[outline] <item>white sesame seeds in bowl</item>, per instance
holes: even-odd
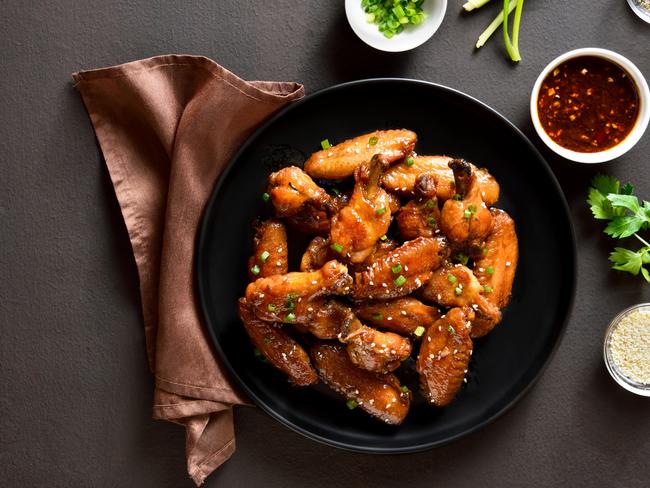
[[[608,327],[605,335],[603,352],[605,364],[609,373],[618,384],[627,390],[638,395],[650,397],[650,303],[644,303],[627,308],[614,318]]]

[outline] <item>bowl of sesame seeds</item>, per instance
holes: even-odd
[[[614,380],[621,386],[627,390],[638,395],[650,397],[650,303],[644,303],[627,308],[614,318],[607,329],[604,342],[604,360],[608,371]]]

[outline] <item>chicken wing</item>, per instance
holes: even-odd
[[[490,231],[492,218],[489,211],[481,196],[481,188],[470,164],[463,160],[455,159],[449,162],[449,167],[453,170],[456,188],[460,199],[451,199],[446,201],[442,209],[440,222],[442,231],[452,243],[464,245],[468,247],[477,247]]]
[[[473,349],[473,345],[469,335],[470,325],[466,312],[459,308],[453,308],[430,327],[423,339],[416,363],[416,368],[420,376],[421,389],[428,401],[438,406],[448,405],[454,398],[462,385]]]
[[[505,307],[509,302],[518,259],[518,241],[513,219],[504,211],[497,209],[491,209],[492,219],[492,229],[486,240],[482,251],[475,260],[474,273],[481,285],[483,285],[487,300],[501,308]]]
[[[362,324],[356,317],[343,331],[340,337],[340,341],[347,345],[346,349],[350,358],[354,364],[363,369],[374,372],[387,373],[398,368],[401,363],[410,356],[412,346],[409,340],[397,334],[390,332],[382,332]]]
[[[395,218],[398,230],[404,240],[410,240],[420,237],[432,237],[440,232],[439,228],[440,214],[436,193],[436,184],[433,175],[424,172],[417,177],[414,190],[416,198],[410,201],[400,209]]]
[[[407,388],[403,390],[396,376],[392,374],[383,374],[366,371],[359,368],[351,361],[343,346],[326,343],[321,343],[314,346],[310,352],[316,369],[321,379],[334,390],[347,398],[352,408],[356,406],[384,422],[391,425],[398,425],[402,423],[408,412],[410,404],[410,393]]]
[[[307,353],[296,340],[291,337],[287,332],[271,323],[260,320],[252,313],[245,299],[241,298],[239,302],[239,315],[246,331],[255,347],[263,354],[272,365],[287,375],[290,382],[298,386],[303,386],[315,383],[318,378]]]
[[[386,233],[390,225],[391,220],[390,201],[388,195],[379,185],[379,180],[388,162],[380,155],[374,155],[369,164],[363,164],[355,170],[355,187],[348,205],[344,207],[332,218],[330,240],[332,247],[342,256],[353,263],[362,262],[373,250],[378,239]]]
[[[253,280],[278,274],[285,274],[288,270],[288,259],[287,236],[285,227],[281,222],[274,220],[268,220],[263,222],[259,222],[255,224],[255,235],[253,243],[253,247],[254,251],[248,262],[248,267],[249,279]]]
[[[311,302],[320,296],[329,295],[344,295],[350,292],[352,284],[352,279],[348,273],[346,266],[334,260],[327,263],[319,270],[312,272],[292,272],[282,275],[277,275],[259,279],[247,286],[246,293],[246,299],[256,316],[260,319],[273,322],[294,323],[306,323],[311,317],[314,311]]]
[[[445,156],[414,156],[412,165],[408,165],[406,160],[392,166],[387,170],[382,179],[382,185],[388,190],[404,196],[413,196],[417,176],[423,173],[428,173],[435,176],[437,196],[441,201],[445,201],[453,197],[457,192],[453,173],[448,164],[452,158]],[[499,199],[499,185],[492,175],[485,169],[471,165],[473,173],[475,173],[480,186],[483,200],[489,206],[494,205]]]
[[[403,335],[416,336],[416,330],[421,326],[424,331],[434,322],[439,318],[441,314],[438,308],[426,305],[415,298],[411,297],[404,297],[385,301],[374,301],[364,302],[355,307],[355,314],[366,323],[375,327],[395,332]]]
[[[337,339],[341,333],[355,318],[351,308],[332,298],[324,298],[320,297],[310,302],[305,314],[305,319],[295,325],[298,330],[304,333],[309,333],[314,336],[321,339]]]
[[[335,258],[334,253],[330,247],[328,239],[318,236],[311,240],[302,256],[300,264],[300,271],[307,272],[314,271],[321,268],[325,263]]]
[[[305,171],[314,178],[333,179],[342,179],[353,175],[356,168],[370,160],[373,155],[380,154],[390,163],[403,158],[412,151],[417,140],[417,135],[411,131],[403,129],[399,130],[391,130],[377,131],[359,136],[355,138],[347,140],[329,148],[313,153],[305,163]]]
[[[375,261],[364,271],[355,273],[355,282],[353,296],[355,300],[368,299],[385,299],[401,297],[409,294],[424,284],[430,277],[433,270],[437,268],[448,255],[449,251],[446,241],[442,238],[425,238],[421,237],[406,243]]]
[[[420,291],[421,295],[425,300],[434,302],[446,307],[467,307],[472,309],[477,316],[472,322],[472,338],[480,337],[496,326],[501,320],[501,314],[499,308],[488,300],[484,289],[470,269],[460,264],[454,265],[449,264],[434,271],[430,279]]]

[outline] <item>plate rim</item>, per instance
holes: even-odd
[[[497,420],[508,412],[527,394],[543,375],[557,351],[564,338],[567,326],[572,314],[575,300],[577,277],[577,244],[575,230],[569,206],[563,190],[550,166],[539,150],[517,126],[502,114],[482,101],[457,89],[433,82],[409,78],[391,77],[380,77],[355,80],[333,85],[307,95],[299,100],[291,102],[279,110],[252,132],[230,159],[215,183],[201,216],[201,222],[195,239],[194,274],[194,284],[197,288],[203,325],[211,339],[211,345],[237,386],[243,390],[253,402],[257,406],[272,418],[295,432],[319,443],[351,452],[370,454],[404,454],[420,452],[449,444],[478,431]],[[208,313],[207,292],[201,278],[201,263],[206,261],[206,242],[208,230],[208,217],[212,212],[217,195],[220,191],[235,163],[240,157],[266,129],[287,113],[312,100],[335,91],[344,90],[351,86],[390,82],[422,85],[439,90],[450,92],[490,112],[511,128],[540,161],[560,197],[560,204],[565,214],[569,229],[572,243],[570,250],[571,270],[570,294],[566,306],[566,310],[555,341],[539,369],[525,386],[502,407],[481,421],[469,428],[450,436],[435,441],[400,447],[390,447],[362,446],[330,439],[308,430],[285,418],[264,402],[242,379],[229,362],[211,326]]]

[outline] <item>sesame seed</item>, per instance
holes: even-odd
[[[307,311],[309,312],[313,312],[314,311],[313,307],[308,307]]]
[[[505,264],[506,267],[510,267],[511,266],[511,262],[509,261],[508,260]]]
[[[265,295],[264,293],[259,293],[259,298],[263,298]]]
[[[400,311],[401,315],[405,316],[407,315],[406,311],[402,310]]]
[[[373,281],[369,281],[369,285],[371,286],[375,286],[374,285]]]
[[[404,271],[408,271],[408,266],[406,265],[404,265]]]
[[[391,321],[392,320],[392,316],[388,316],[386,319],[387,321]]]
[[[382,283],[382,287],[386,288],[388,285],[386,283]]]
[[[280,262],[279,259],[276,263],[276,266],[282,266],[281,260]]]
[[[312,285],[316,285],[318,282],[317,280],[313,280],[311,283]]]

